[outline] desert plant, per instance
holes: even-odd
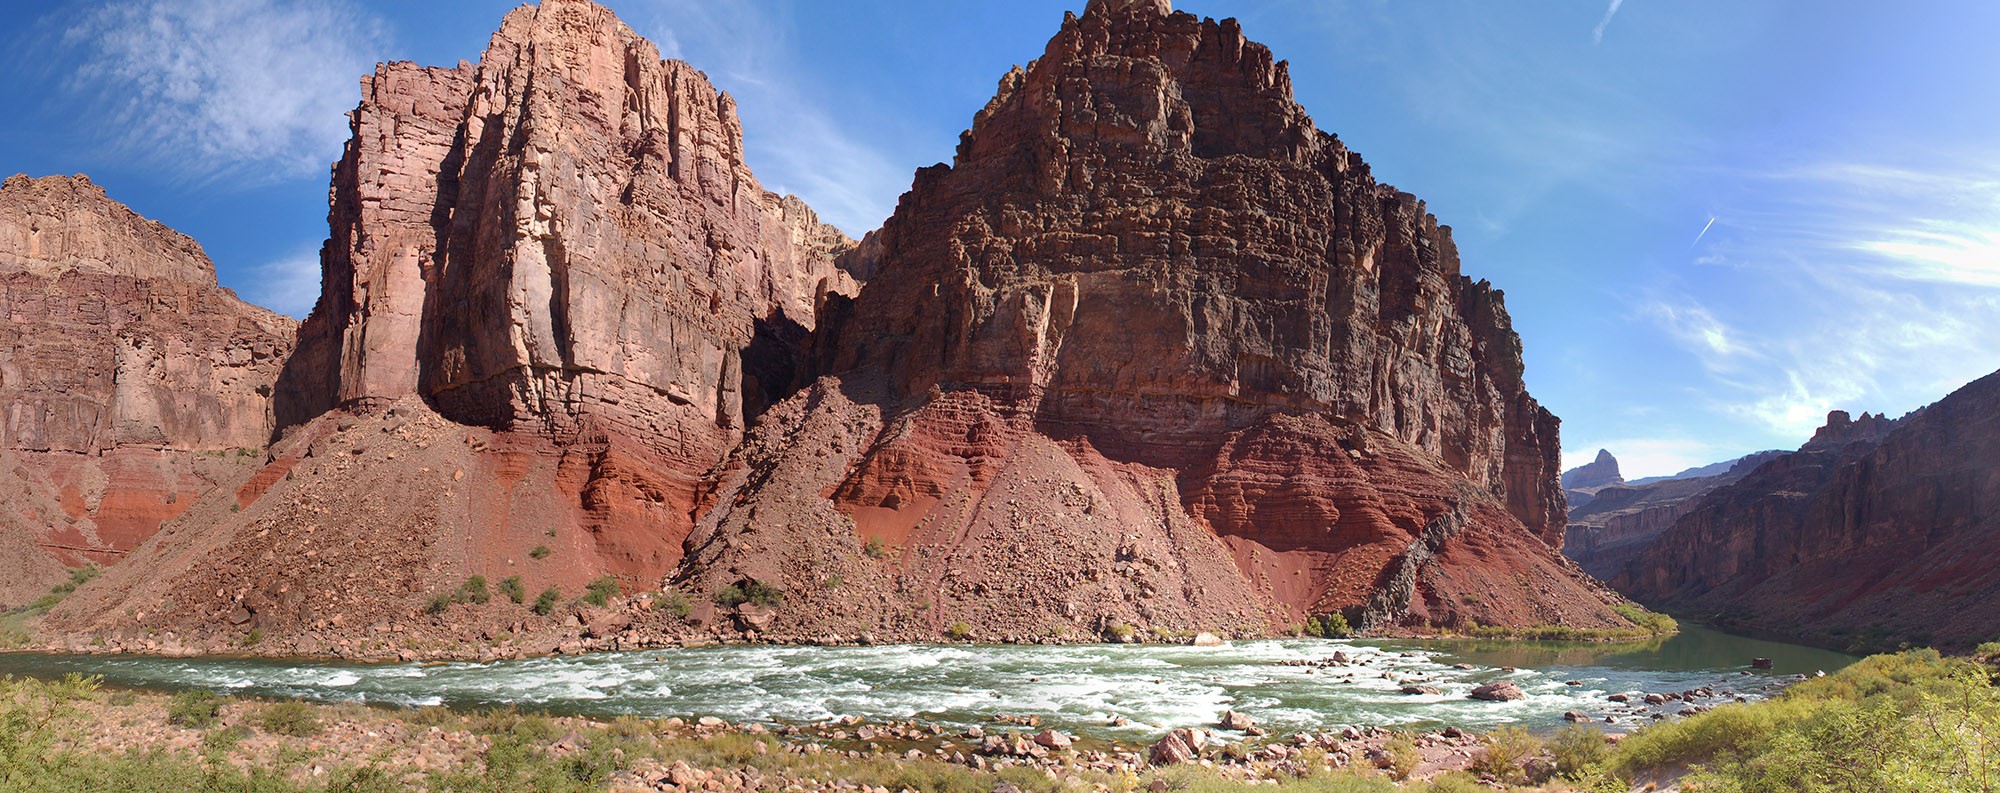
[[[956,640],[966,640],[972,637],[974,628],[964,621],[959,621],[954,623],[946,630],[946,635],[950,638]]]
[[[1405,734],[1397,734],[1384,744],[1383,750],[1388,757],[1389,765],[1388,769],[1392,777],[1398,780],[1409,780],[1422,762],[1422,753],[1412,738]]]
[[[1478,773],[1490,775],[1508,784],[1522,784],[1528,781],[1525,765],[1528,760],[1540,753],[1542,746],[1526,729],[1518,726],[1506,726],[1498,729],[1486,736],[1485,747],[1474,759],[1472,770]]]
[[[433,615],[443,615],[453,604],[454,600],[452,593],[438,593],[431,597],[425,608],[425,613]]]
[[[603,607],[609,603],[610,599],[620,594],[621,588],[615,577],[603,576],[593,581],[588,585],[586,593],[581,599],[592,606]]]
[[[525,588],[521,578],[516,575],[503,580],[499,586],[502,593],[512,602],[516,604],[523,604],[526,599]]]
[[[484,604],[491,600],[486,577],[478,575],[472,575],[460,587],[457,593],[457,598],[462,601],[477,604]]]
[[[878,560],[886,558],[888,554],[885,544],[878,538],[870,538],[864,547],[864,553],[870,557]]]
[[[293,737],[310,737],[317,734],[321,729],[317,713],[312,706],[302,702],[282,702],[266,706],[260,715],[259,724],[264,731],[271,734]]]
[[[529,556],[533,559],[540,560],[547,558],[552,554],[552,550],[546,545],[538,545],[529,552]]]
[[[1329,639],[1344,638],[1352,636],[1352,630],[1345,616],[1339,613],[1331,613],[1325,615],[1309,618],[1304,628],[1304,632],[1312,636]]]
[[[545,616],[550,614],[563,598],[559,588],[551,586],[539,595],[532,606],[534,613]]]
[[[1603,732],[1598,728],[1578,724],[1565,727],[1550,740],[1549,747],[1554,757],[1556,773],[1573,780],[1582,778],[1603,763],[1609,752]]]
[[[216,723],[227,700],[214,692],[206,690],[188,690],[173,695],[167,703],[167,722],[171,725],[197,729],[204,729]]]
[[[692,612],[692,606],[685,595],[676,589],[670,589],[661,593],[659,597],[655,599],[655,608],[665,612],[679,619],[686,619]]]

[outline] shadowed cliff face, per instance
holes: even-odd
[[[1614,581],[1620,589],[1645,602],[1743,628],[1836,645],[1893,646],[1897,640],[1962,648],[2000,636],[2000,582],[1991,574],[1992,560],[2000,557],[2000,419],[2000,373],[1971,384],[1931,406],[1899,420],[1835,412],[1813,440],[1797,451],[1766,463],[1736,484],[1714,491],[1664,533]]]
[[[9,450],[23,498],[46,499],[42,507],[10,498],[22,531],[33,531],[35,544],[71,564],[116,561],[201,496],[256,463],[274,424],[268,400],[281,363],[292,347],[293,321],[244,302],[217,285],[213,265],[195,242],[118,204],[85,177],[15,177],[0,185],[0,398],[0,447]]]
[[[1362,159],[1316,128],[1293,98],[1286,66],[1228,22],[1171,12],[1164,2],[1100,2],[1066,21],[1039,61],[1010,73],[963,138],[954,164],[921,170],[893,217],[843,264],[876,275],[854,303],[833,305],[817,354],[838,379],[796,399],[752,439],[691,546],[690,580],[709,587],[749,577],[817,589],[806,570],[935,624],[1000,624],[1002,631],[1087,633],[1112,623],[1213,627],[1342,611],[1383,623],[1614,624],[1605,595],[1558,556],[1564,504],[1557,480],[1557,422],[1523,390],[1519,346],[1497,290],[1461,276],[1453,240],[1416,198],[1375,182]],[[1016,556],[1054,550],[1048,570],[1020,571],[988,556],[997,542]],[[891,564],[853,558],[868,538],[901,550]],[[823,447],[810,440],[821,421],[843,425],[842,440]],[[1398,585],[1397,608],[1369,608]],[[1167,556],[1156,568],[1138,545]]]

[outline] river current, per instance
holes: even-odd
[[[1562,645],[1514,642],[1259,640],[1208,647],[1142,645],[1040,646],[933,645],[857,647],[715,646],[483,663],[373,664],[216,657],[184,659],[20,653],[0,654],[0,674],[52,677],[72,673],[101,676],[108,685],[163,690],[199,688],[240,695],[405,707],[442,706],[464,709],[507,707],[595,717],[717,717],[736,722],[808,723],[848,716],[972,725],[1003,715],[1033,715],[1076,734],[1139,740],[1172,728],[1212,724],[1225,709],[1245,712],[1276,731],[1336,729],[1343,726],[1452,725],[1481,730],[1512,723],[1543,731],[1561,724],[1567,711],[1616,716],[1629,729],[1649,717],[1618,712],[1607,696],[1710,688],[1751,699],[1768,697],[1798,675],[1833,671],[1855,660],[1839,653],[1736,637],[1690,625],[1678,636],[1639,645]],[[1499,704],[1467,698],[1474,686],[1511,678],[1527,697]],[[1345,666],[1297,665],[1324,661],[1338,652],[1349,658]],[[1436,694],[1403,694],[1406,683],[1434,688]],[[1773,669],[1751,669],[1751,660],[1772,658]]]

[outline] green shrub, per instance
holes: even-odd
[[[1669,635],[1679,632],[1678,623],[1670,616],[1652,612],[1635,603],[1626,602],[1613,607],[1615,612],[1639,629],[1652,636]]]
[[[1398,780],[1408,780],[1421,764],[1422,754],[1412,738],[1406,734],[1397,734],[1388,740],[1383,748],[1390,760],[1389,771],[1391,776]]]
[[[683,620],[690,616],[692,612],[692,605],[684,594],[676,589],[670,589],[663,592],[655,601],[655,608]]]
[[[746,579],[743,583],[726,586],[716,592],[713,598],[717,604],[727,607],[734,607],[749,602],[764,607],[775,607],[782,602],[783,594],[781,590],[754,579]]]
[[[553,551],[546,545],[538,545],[528,553],[532,559],[539,560],[549,557]]]
[[[1529,781],[1525,768],[1525,762],[1540,753],[1542,744],[1525,729],[1518,726],[1505,726],[1485,736],[1485,747],[1474,759],[1472,770],[1476,773],[1490,775],[1508,784],[1522,784]]]
[[[502,581],[499,587],[502,593],[512,602],[516,604],[522,604],[526,600],[524,584],[519,576],[512,576]]]
[[[1124,643],[1131,642],[1138,634],[1137,628],[1129,624],[1123,623],[1111,625],[1107,632],[1108,637],[1117,642]]]
[[[864,547],[864,553],[871,558],[879,560],[888,557],[888,552],[886,546],[879,538],[870,538]]]
[[[1320,638],[1333,639],[1348,637],[1352,635],[1352,630],[1345,616],[1339,613],[1332,613],[1321,616],[1308,618],[1303,631],[1308,635]]]
[[[171,725],[195,729],[205,729],[215,724],[227,699],[211,691],[203,690],[189,690],[177,693],[170,698],[167,705],[167,722]]]
[[[1566,778],[1573,780],[1581,779],[1602,765],[1609,753],[1604,734],[1596,727],[1577,724],[1568,726],[1559,731],[1549,742],[1549,747],[1554,757],[1556,772]]]
[[[534,613],[545,616],[549,615],[561,601],[562,595],[558,587],[551,586],[539,595],[532,606]]]
[[[302,702],[282,702],[266,706],[260,715],[259,724],[264,731],[271,734],[302,738],[314,736],[320,732],[321,726],[317,714],[312,706]]]
[[[468,578],[460,587],[457,594],[459,600],[476,604],[484,604],[490,601],[490,595],[486,578],[479,575],[475,575]]]
[[[960,621],[954,623],[947,629],[946,634],[949,638],[956,640],[966,640],[972,637],[973,633],[973,628],[967,622]]]
[[[425,608],[425,612],[432,615],[440,615],[445,613],[454,602],[453,594],[449,593],[438,593],[429,600]]]
[[[619,595],[621,591],[620,585],[614,577],[604,576],[593,581],[588,585],[586,593],[581,600],[595,607],[604,607],[609,603],[610,599]]]

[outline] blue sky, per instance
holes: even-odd
[[[1370,159],[1378,177],[1419,195],[1456,231],[1467,273],[1501,285],[1527,347],[1530,389],[1564,420],[1565,453],[1574,464],[1608,446],[1636,477],[1802,442],[1830,408],[1904,413],[2000,367],[2000,83],[2000,3],[1914,0],[1894,8],[1851,0],[1261,0],[1179,0],[1182,11],[1242,18],[1246,32],[1290,61],[1299,99],[1320,123]],[[120,200],[197,238],[217,261],[222,281],[253,301],[301,315],[315,298],[329,164],[337,158],[361,75],[386,58],[444,64],[475,59],[511,2],[364,0],[129,0],[117,3],[16,4],[0,57],[11,78],[0,84],[0,173],[88,173]],[[1035,57],[1075,1],[614,0],[608,5],[667,52],[704,69],[742,105],[751,165],[769,188],[798,193],[853,235],[880,224],[917,167],[944,160],[1008,67]]]

